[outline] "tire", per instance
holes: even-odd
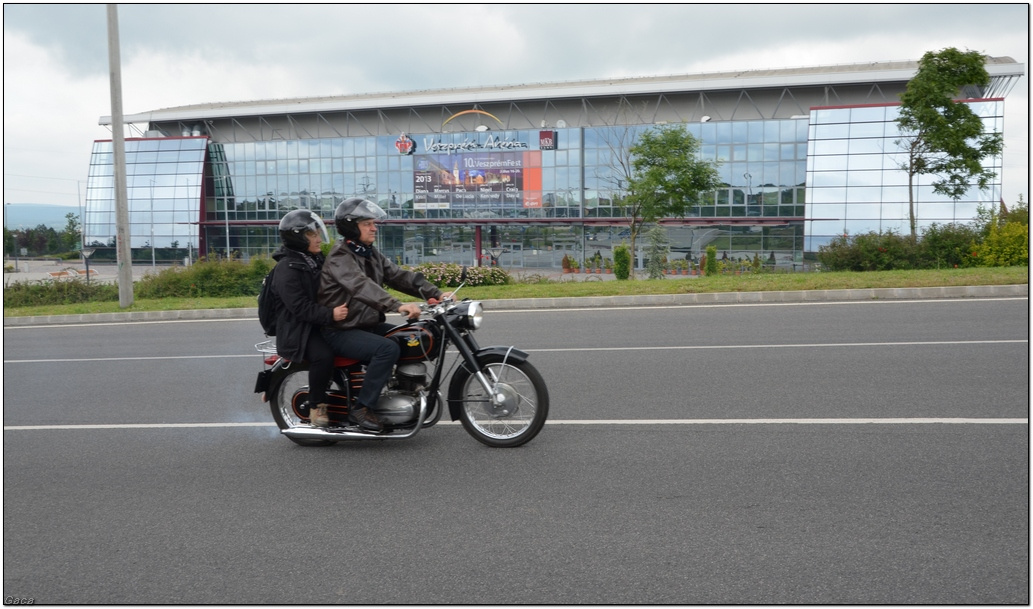
[[[272,380],[268,394],[272,416],[278,427],[282,430],[300,426],[308,426],[308,419],[301,417],[296,408],[306,400],[308,395],[308,371],[306,367],[294,364],[288,370],[281,370]],[[310,447],[327,446],[336,443],[329,440],[306,439],[288,438],[300,446]]]
[[[502,356],[493,355],[480,358],[480,369],[487,377],[490,382],[497,383],[498,390],[506,396],[504,404],[500,406],[490,404],[485,391],[475,376],[463,366],[455,373],[449,387],[449,404],[458,406],[459,421],[468,433],[483,444],[493,447],[508,448],[520,446],[530,441],[541,431],[548,416],[549,398],[546,385],[539,372],[528,362],[505,362]]]

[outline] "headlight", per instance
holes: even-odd
[[[473,330],[477,330],[481,325],[483,318],[483,307],[479,301],[468,301],[460,304],[456,311],[459,318],[459,322],[466,327]]]

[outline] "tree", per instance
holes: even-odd
[[[897,123],[903,137],[895,141],[907,154],[907,161],[899,167],[908,174],[910,234],[913,241],[918,237],[914,190],[915,178],[920,175],[937,176],[932,183],[934,192],[957,200],[974,185],[985,191],[995,174],[982,166],[982,159],[999,155],[1003,149],[1003,136],[996,132],[986,133],[981,118],[972,111],[968,104],[956,102],[966,87],[986,87],[991,81],[985,66],[985,56],[975,51],[962,52],[954,48],[947,48],[937,52],[927,52],[920,61],[916,75],[909,81],[901,98],[900,112]]]
[[[631,252],[635,252],[635,241],[643,226],[663,218],[683,216],[691,206],[698,203],[700,194],[715,189],[718,184],[717,163],[696,158],[700,143],[681,125],[664,125],[644,131],[636,142],[627,149],[627,154],[618,156],[617,162],[626,182],[625,196],[617,199],[616,204],[623,208],[628,221]]]
[[[80,244],[81,238],[80,224],[78,215],[74,213],[69,213],[65,215],[66,223],[64,230],[60,235],[62,245],[66,252],[76,249],[76,246]]]
[[[646,234],[649,241],[649,246],[647,250],[648,261],[647,265],[648,277],[651,279],[662,279],[670,250],[669,242],[666,231],[662,226],[655,226]]]

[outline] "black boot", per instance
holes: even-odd
[[[350,410],[348,416],[349,422],[366,430],[379,432],[384,430],[384,426],[375,412],[371,408],[359,405],[355,408]]]

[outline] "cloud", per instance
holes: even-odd
[[[54,49],[36,45],[24,35],[4,31],[4,202],[36,201],[67,205],[79,204],[76,180],[81,180],[84,193],[92,140],[99,136],[97,124],[99,108],[83,101],[111,98],[107,77],[81,76],[63,64]]]
[[[1028,5],[920,4],[886,5],[802,4],[751,5],[683,4],[470,4],[315,4],[131,4],[118,6],[124,106],[126,115],[189,104],[580,80],[809,66],[919,58],[925,52],[953,45],[1028,62]],[[29,191],[64,192],[85,178],[92,140],[111,137],[97,119],[110,114],[105,5],[4,4],[5,200],[28,201]],[[1028,78],[1023,78],[1007,99],[1006,199],[1028,190]],[[55,177],[51,185],[16,183],[11,174]]]

